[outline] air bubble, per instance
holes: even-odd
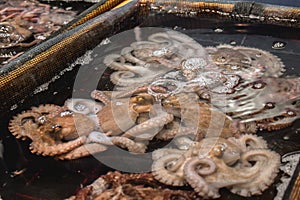
[[[207,100],[211,99],[210,98],[210,94],[206,92],[205,92],[201,94],[200,97],[201,98]]]
[[[259,82],[255,82],[252,87],[254,89],[260,89],[264,88],[265,84],[264,82],[258,81]]]
[[[265,108],[270,109],[274,108],[275,107],[275,103],[271,102],[269,102],[265,104]]]
[[[236,65],[232,65],[230,68],[233,70],[238,70],[239,68],[240,67]]]
[[[274,41],[272,45],[272,48],[275,49],[284,49],[286,47],[287,43],[286,42],[278,41]]]
[[[288,110],[287,113],[288,116],[292,116],[291,117],[296,115],[296,113],[294,111],[290,110]]]
[[[230,45],[236,45],[238,43],[236,41],[232,40],[228,43],[230,43]]]
[[[288,136],[284,136],[283,139],[285,140],[289,140],[291,138]]]
[[[222,33],[224,31],[222,30],[224,29],[218,28],[213,31],[217,33]]]

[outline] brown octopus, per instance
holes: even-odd
[[[153,158],[152,173],[157,180],[168,185],[177,186],[182,186],[187,183],[201,196],[205,198],[216,198],[220,197],[218,189],[225,187],[231,190],[231,192],[244,196],[248,196],[260,194],[273,182],[279,170],[280,160],[280,156],[276,153],[267,149],[267,144],[262,138],[252,135],[243,135],[238,138],[230,138],[226,139],[218,137],[205,138],[199,142],[189,140],[185,137],[181,137],[177,138],[178,149],[160,149],[153,152]],[[181,145],[189,146],[188,150],[182,150]]]
[[[66,154],[72,150],[82,145],[86,140],[86,136],[96,127],[93,121],[84,115],[76,113],[72,113],[67,111],[62,111],[61,107],[53,105],[42,105],[38,107],[35,107],[16,116],[9,122],[9,129],[12,134],[18,138],[24,139],[28,138],[32,140],[30,146],[31,152],[45,156],[56,156]]]

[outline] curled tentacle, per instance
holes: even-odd
[[[229,141],[233,142],[239,146],[244,152],[249,150],[256,149],[264,149],[268,148],[266,141],[261,137],[255,135],[245,134],[243,135],[242,135],[238,138],[229,138]]]
[[[143,65],[142,66],[146,64],[146,62],[142,60],[137,57],[135,57],[132,53],[134,49],[135,48],[130,47],[126,47],[122,49],[121,52],[122,56],[127,60],[132,63],[135,63],[139,65]]]
[[[180,154],[176,154],[172,153],[174,154],[168,154],[161,157],[157,160],[154,161],[152,165],[152,173],[157,180],[165,184],[175,186],[182,186],[186,183],[185,178],[183,172],[183,164],[184,164],[182,159],[179,159],[183,156]],[[172,166],[175,165],[179,166],[175,171],[173,170],[174,171],[169,170],[170,167],[174,167]],[[176,162],[180,161],[179,162],[179,163]]]
[[[29,137],[28,133],[27,133],[25,128],[23,125],[29,120],[30,120],[34,122],[40,115],[39,113],[32,111],[25,111],[15,116],[10,120],[8,129],[15,137],[19,139],[20,138],[25,139]]]
[[[216,163],[211,159],[207,158],[203,158],[199,159],[198,157],[194,157],[189,160],[186,163],[184,167],[184,171],[185,177],[187,181],[195,190],[200,196],[207,198],[216,198],[220,197],[220,196],[217,189],[209,185],[202,176],[210,175],[216,171]]]
[[[241,159],[246,167],[242,168],[240,173],[241,177],[248,177],[248,181],[244,183],[237,184],[229,187],[231,188],[231,192],[238,194],[242,196],[248,196],[260,194],[272,184],[279,171],[280,161],[280,155],[272,151],[265,149],[256,149],[245,152],[242,156]]]
[[[124,68],[125,60],[121,55],[117,54],[110,54],[105,57],[103,63],[104,61],[104,64],[114,70],[127,70],[125,66]]]

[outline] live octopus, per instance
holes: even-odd
[[[267,144],[262,138],[252,135],[245,134],[237,138],[231,137],[227,139],[218,137],[204,138],[200,142],[189,140],[185,137],[181,138],[177,138],[178,142],[178,148],[174,149],[168,148],[159,149],[153,152],[153,158],[152,173],[157,180],[165,184],[175,186],[182,186],[189,184],[199,196],[206,198],[216,198],[220,197],[218,190],[224,187],[228,188],[232,192],[245,197],[253,195],[261,194],[268,186],[272,184],[279,170],[280,160],[280,156],[276,153],[267,149]],[[188,145],[189,149],[182,148],[182,144]]]
[[[236,93],[227,95],[225,101],[223,96],[219,97],[215,94],[213,104],[224,112],[232,116],[232,118],[237,118],[241,119],[241,123],[255,122],[259,128],[269,130],[277,130],[291,125],[294,121],[300,117],[299,109],[300,101],[300,92],[299,88],[300,82],[300,78],[275,78],[269,77],[267,78],[259,79],[239,86],[239,89]],[[221,103],[217,100],[221,98],[223,102]]]
[[[241,46],[221,45],[215,47],[206,47],[206,49],[214,63],[226,74],[236,74],[240,76],[246,80],[251,80],[262,77],[278,77],[282,75],[285,70],[284,65],[280,59],[276,56],[266,51],[260,49]]]
[[[72,150],[82,145],[86,141],[86,137],[95,127],[94,122],[83,114],[73,113],[66,111],[62,112],[61,107],[53,105],[42,105],[38,107],[35,107],[16,116],[10,121],[9,126],[10,131],[15,137],[24,139],[29,138],[32,142],[30,145],[31,152],[45,156],[56,156],[69,153]]]

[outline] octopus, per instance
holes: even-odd
[[[130,200],[135,199],[142,199],[149,200],[153,199],[162,200],[176,199],[189,200],[196,199],[197,195],[196,193],[188,190],[178,189],[169,189],[164,185],[154,179],[153,175],[151,173],[129,174],[123,174],[117,171],[113,172],[108,172],[107,174],[100,177],[91,184],[85,187],[78,191],[76,195],[67,198],[68,200],[83,199],[107,200],[116,199]]]
[[[21,43],[25,41],[28,39],[32,36],[32,32],[26,29],[21,27],[17,24],[15,23],[4,22],[0,23],[0,48],[7,48],[19,45],[20,46],[23,44]]]
[[[0,49],[4,52],[9,52],[4,55],[10,55],[8,60],[6,62],[10,61],[20,55],[25,48],[31,47],[45,39],[49,37],[51,33],[59,29],[74,18],[76,14],[76,12],[59,8],[51,8],[50,5],[41,3],[35,0],[24,1],[14,0],[10,0],[0,4]],[[12,50],[19,52],[16,53],[12,53]]]
[[[189,140],[185,137],[177,138],[178,149],[164,148],[154,151],[152,155],[153,159],[152,172],[155,179],[165,184],[173,186],[183,186],[188,183],[199,196],[206,198],[220,198],[218,190],[224,187],[230,189],[231,192],[245,197],[261,194],[268,186],[272,184],[279,171],[280,162],[280,158],[279,154],[269,150],[266,143],[262,138],[252,135],[245,134],[238,138],[232,137],[226,139],[219,137],[204,138],[199,142],[193,140]],[[186,150],[182,149],[182,145],[190,147]]]
[[[166,112],[158,107],[157,109],[154,104],[154,100],[152,96],[144,93],[138,93],[138,95],[128,98],[116,98],[110,99],[109,96],[114,97],[114,94],[110,92],[104,92],[95,90],[90,94],[93,98],[103,103],[102,107],[93,117],[102,133],[91,135],[91,141],[97,142],[101,143],[107,141],[107,137],[113,144],[128,148],[132,152],[144,152],[146,148],[146,143],[153,138],[164,125],[167,124],[173,120],[173,115]],[[76,112],[76,106],[87,108],[86,113],[90,113],[93,110],[87,109],[94,107],[89,100],[84,101],[83,99],[72,99],[65,102],[65,106],[70,110]],[[138,119],[142,113],[149,113],[149,112],[153,113],[153,117],[149,118],[145,118],[146,120]],[[70,102],[78,101],[82,102],[79,104],[72,105]],[[102,141],[103,137],[105,141]]]
[[[40,107],[35,107],[16,116],[9,122],[9,130],[16,138],[29,139],[32,141],[29,148],[30,148],[31,152],[45,156],[55,156],[67,153],[72,150],[82,145],[86,141],[86,137],[94,128],[94,122],[84,115],[65,111],[60,113],[60,107],[53,105],[41,105]]]
[[[94,199],[161,199],[180,198],[185,199],[208,198],[220,198],[219,190],[224,187],[236,194],[246,197],[260,194],[273,183],[279,169],[280,157],[276,152],[269,150],[266,141],[254,134],[260,130],[277,130],[290,125],[299,118],[299,77],[283,77],[284,65],[278,57],[266,51],[250,47],[223,45],[215,47],[204,47],[188,36],[175,31],[158,32],[148,35],[144,41],[137,36],[144,30],[137,28],[135,31],[137,40],[104,58],[103,63],[113,71],[109,78],[115,86],[113,91],[93,90],[89,98],[69,98],[62,106],[54,105],[40,105],[17,115],[9,122],[9,129],[16,138],[31,139],[30,150],[34,153],[59,159],[75,159],[103,152],[114,145],[126,150],[133,155],[148,153],[156,142],[169,142],[167,147],[157,148],[152,154],[153,163],[150,173],[130,174],[122,174],[118,172],[112,172],[102,176],[92,184],[80,190],[78,194],[70,199]]]
[[[220,45],[216,47],[205,47],[208,53],[213,61],[224,73],[229,74],[236,74],[240,76],[246,80],[251,80],[262,77],[278,77],[282,75],[285,70],[284,65],[280,59],[276,56],[266,51],[259,49],[250,47],[238,46],[224,45]]]
[[[241,123],[246,122],[255,122],[259,128],[269,130],[277,130],[291,125],[295,120],[299,118],[299,100],[300,96],[299,85],[299,78],[276,78],[268,77],[251,82],[240,86],[240,90],[233,94],[226,96],[226,103],[221,105],[219,104],[218,97],[215,95],[214,105],[234,118],[241,118]]]
[[[55,105],[42,105],[38,107],[34,107],[30,110],[17,115],[9,122],[9,131],[17,138],[28,139],[32,140],[30,147],[31,152],[45,156],[54,156],[59,159],[74,159],[102,152],[106,150],[107,146],[114,145],[127,149],[131,152],[138,153],[144,153],[147,147],[147,143],[157,134],[161,127],[173,120],[173,115],[156,108],[153,117],[137,124],[136,123],[139,114],[151,110],[153,100],[151,96],[143,94],[129,98],[119,98],[112,102],[106,94],[100,91],[93,91],[91,96],[103,103],[87,99],[68,99],[62,107]],[[129,119],[132,119],[131,123]]]
[[[165,33],[161,32],[150,35],[147,41],[141,41],[133,42],[129,47],[125,47],[122,49],[120,54],[111,54],[106,56],[104,60],[105,65],[116,71],[112,73],[110,77],[112,82],[117,86],[126,87],[130,86],[135,87],[142,86],[137,83],[146,84],[174,69],[182,70],[184,77],[188,79],[192,79],[198,71],[210,65],[209,58],[203,47],[192,39],[178,32],[172,31],[168,31]]]

